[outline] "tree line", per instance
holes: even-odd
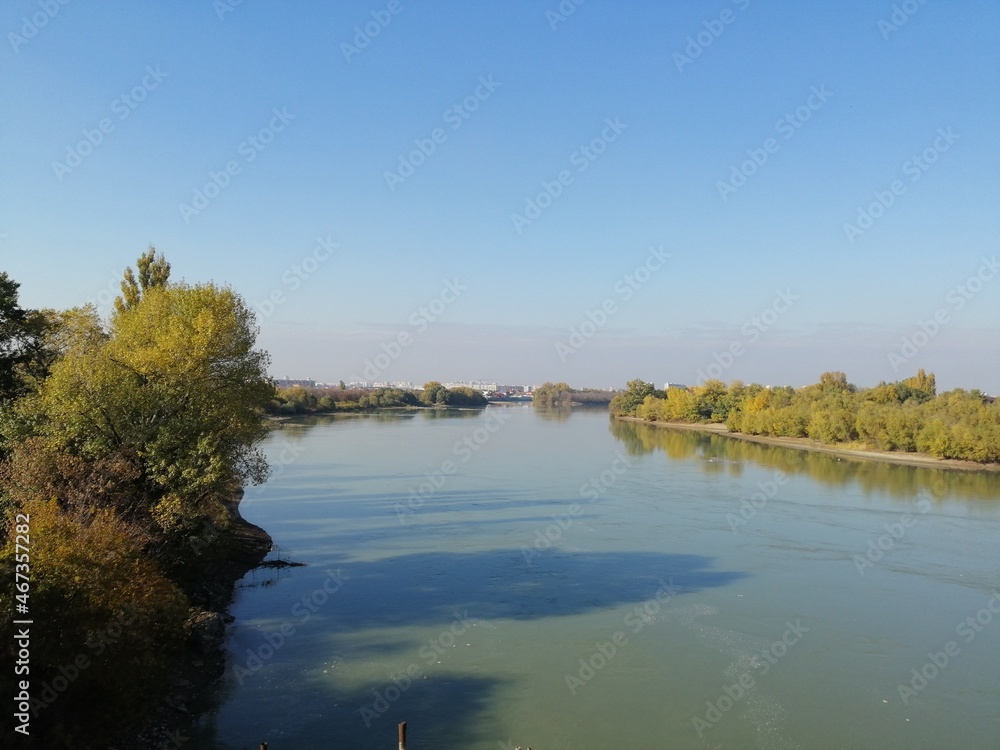
[[[146,725],[161,701],[178,664],[191,656],[198,620],[220,604],[205,579],[229,563],[239,543],[234,534],[233,499],[243,486],[265,482],[270,469],[257,446],[267,433],[264,414],[274,395],[267,354],[256,348],[257,329],[252,311],[232,288],[214,284],[190,284],[170,280],[170,264],[151,247],[124,276],[115,308],[105,321],[92,306],[62,311],[22,309],[18,283],[0,272],[0,522],[3,534],[0,567],[5,582],[15,581],[17,528],[30,528],[30,591],[14,602],[10,583],[0,587],[0,610],[10,613],[21,603],[33,621],[30,664],[31,737],[18,737],[20,745],[50,748],[109,747]],[[11,617],[0,623],[6,658],[13,656]],[[4,668],[0,681],[4,696],[14,696],[13,669]]]
[[[574,389],[564,382],[553,383],[547,382],[533,389],[533,405],[540,408],[567,407],[572,405],[585,406],[603,406],[609,403],[613,396],[614,392],[596,389]]]
[[[299,386],[277,389],[267,408],[268,414],[279,415],[327,414],[387,408],[446,406],[457,407],[480,407],[488,405],[488,399],[480,392],[465,386],[447,388],[437,381],[430,381],[418,392],[411,390],[394,388],[350,389],[343,386],[336,388],[310,388]]]
[[[809,438],[825,444],[890,451],[925,453],[935,457],[987,463],[1000,462],[1000,404],[978,390],[957,389],[937,394],[935,376],[920,370],[915,376],[893,383],[882,382],[871,388],[860,388],[850,383],[843,372],[824,372],[816,384],[797,389],[789,386],[769,387],[735,381],[728,386],[720,380],[708,380],[698,387],[661,390],[641,380],[629,381],[625,391],[614,398],[609,406],[613,415],[635,417],[650,421],[724,423],[730,431],[756,435]]]

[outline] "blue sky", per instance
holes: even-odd
[[[486,379],[529,384],[561,379],[580,386],[619,386],[632,377],[692,384],[705,377],[803,385],[836,368],[863,386],[904,377],[921,367],[937,372],[939,385],[1000,392],[1000,277],[991,260],[1000,252],[1000,53],[1000,7],[985,0],[948,3],[654,2],[289,2],[188,0],[170,3],[6,2],[1,13],[4,117],[0,120],[0,267],[20,283],[24,305],[63,308],[94,301],[106,311],[113,279],[151,243],[166,255],[179,279],[229,283],[259,310],[260,344],[272,353],[274,375],[350,381],[374,365],[380,380]]]

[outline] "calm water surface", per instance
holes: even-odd
[[[269,530],[284,556],[308,567],[248,574],[234,604],[229,665],[217,710],[205,717],[195,747],[255,748],[264,740],[272,750],[396,748],[396,722],[409,721],[411,748],[607,750],[611,748],[1000,748],[1000,535],[1000,474],[953,472],[845,460],[694,433],[615,422],[602,412],[536,414],[530,407],[490,408],[485,412],[429,411],[317,420],[276,429],[265,447],[278,469],[266,487],[248,491],[243,515]]]

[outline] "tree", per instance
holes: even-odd
[[[727,400],[728,392],[725,383],[718,379],[710,379],[694,389],[697,402],[697,413],[703,419],[719,422],[725,421],[728,414],[728,407]]]
[[[934,374],[927,375],[923,369],[919,369],[916,375],[910,378],[903,380],[902,383],[931,397],[936,396],[936,379]]]
[[[532,400],[534,406],[543,408],[556,407],[565,407],[571,405],[573,398],[573,392],[571,388],[567,383],[563,382],[553,383],[547,382],[534,389]]]
[[[118,314],[137,306],[146,290],[165,286],[168,282],[171,267],[162,254],[157,254],[154,248],[151,244],[147,251],[137,259],[138,281],[133,273],[131,267],[125,268],[124,277],[121,283],[122,295],[115,299],[115,308]]]
[[[857,389],[855,385],[848,383],[846,373],[839,371],[825,372],[821,374],[819,384],[820,389],[825,393],[834,392],[834,393],[841,392],[854,393]]]
[[[626,383],[626,390],[613,398],[609,408],[613,415],[634,415],[647,396],[656,395],[655,388],[652,383],[648,383],[640,379],[635,379]]]
[[[51,358],[45,348],[45,336],[51,326],[45,313],[35,310],[26,310],[19,306],[19,285],[4,272],[0,272],[0,402],[16,398],[30,391],[47,373]]]
[[[212,285],[171,285],[146,287],[139,304],[113,313],[108,338],[71,347],[55,364],[36,396],[15,405],[23,424],[57,450],[89,460],[114,455],[132,456],[140,468],[144,502],[149,505],[164,501],[173,515],[193,510],[202,500],[221,498],[243,484],[264,482],[268,472],[266,461],[256,446],[266,433],[261,413],[275,393],[266,372],[269,356],[254,349],[257,331],[252,313],[234,291]]]
[[[440,404],[443,405],[447,403],[447,394],[448,390],[439,381],[430,381],[424,384],[420,399],[424,403],[430,405]]]
[[[184,656],[184,623],[190,606],[177,585],[166,578],[146,552],[147,542],[142,532],[109,510],[84,512],[63,510],[50,500],[38,499],[25,502],[20,509],[31,517],[31,612],[33,621],[30,675],[41,710],[31,728],[31,738],[43,748],[119,747],[124,734],[142,727],[165,692],[171,670]],[[17,548],[13,533],[0,548],[0,570],[13,581]],[[71,688],[58,691],[58,699],[45,699],[42,685],[59,685],[68,679]],[[14,611],[11,586],[0,595],[3,611]],[[8,619],[0,627],[0,633],[8,642],[13,639],[15,626]],[[85,667],[80,664],[81,655],[88,656]]]

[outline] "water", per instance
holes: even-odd
[[[952,472],[846,460],[695,433],[610,421],[605,412],[536,413],[529,407],[490,408],[487,412],[429,411],[317,420],[276,429],[265,448],[280,468],[265,488],[248,491],[243,514],[270,531],[284,556],[309,566],[247,575],[234,606],[229,665],[218,705],[191,746],[282,750],[396,748],[396,722],[409,722],[411,748],[606,750],[610,748],[1000,748],[1000,607],[997,541],[1000,530],[1000,474]]]

